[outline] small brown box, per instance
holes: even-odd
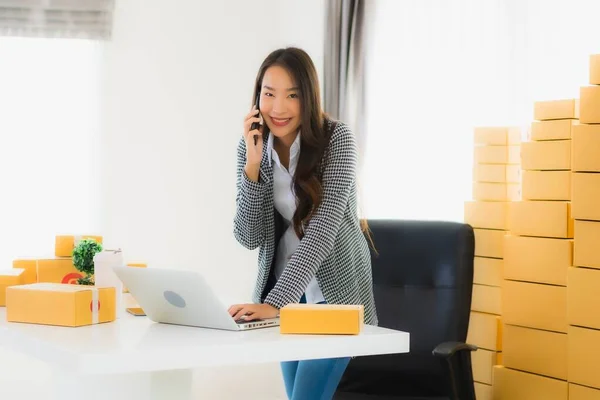
[[[574,241],[574,247],[573,266],[586,267],[600,269],[600,253],[598,250],[598,246],[600,243],[600,222],[592,221],[583,221],[579,220],[575,222],[576,237]]]
[[[557,140],[555,141],[547,141],[523,142],[521,149],[521,166],[523,170],[543,170],[547,171],[566,170],[571,170],[571,140]]]
[[[473,169],[473,178],[475,182],[505,183],[521,183],[521,171],[519,165],[486,164],[476,164]]]
[[[579,119],[579,114],[578,99],[559,99],[561,100],[538,101],[534,102],[534,119],[540,121],[545,120],[568,119]]]
[[[484,229],[474,229],[475,243],[475,256],[497,258],[503,258],[503,248],[505,231]]]
[[[596,329],[600,329],[600,297],[600,271],[595,269],[569,267],[567,294],[568,316],[568,324]]]
[[[594,55],[590,55],[589,74],[589,84],[592,85],[600,85],[600,54],[592,54]]]
[[[465,222],[475,228],[507,230],[508,202],[490,202],[468,201],[464,205],[464,216]]]
[[[474,284],[472,290],[471,310],[486,313],[498,315],[502,315],[502,289],[498,287],[489,286]]]
[[[473,379],[473,381],[491,385],[493,377],[493,367],[498,364],[497,352],[481,349],[476,350],[478,351],[471,352]]]
[[[573,219],[571,215],[571,205],[569,202],[547,201],[520,201],[516,202],[511,202],[509,208],[509,229],[513,235],[557,238],[573,238]]]
[[[571,171],[523,171],[522,196],[523,200],[558,200],[567,201],[571,200]]]
[[[567,331],[567,288],[565,287],[542,284],[521,282],[505,280],[502,289],[502,312],[503,322],[506,324],[565,333]]]
[[[572,214],[574,219],[591,220],[600,221],[600,173],[572,173]]]
[[[493,400],[493,390],[492,385],[485,384],[477,382],[474,382],[474,387],[476,398],[478,400]]]
[[[521,140],[521,129],[518,127],[474,127],[474,144],[479,145],[507,145],[520,144]]]
[[[578,123],[578,120],[568,119],[563,119],[560,120],[534,121],[531,125],[530,138],[532,141],[555,140],[571,139],[572,135],[572,129],[573,125]]]
[[[484,349],[494,351],[502,351],[502,325],[500,316],[477,312],[470,312],[470,318],[467,339],[467,343],[471,344]]]
[[[568,400],[568,386],[567,382],[534,374],[518,371],[501,366],[494,366],[494,382],[493,386],[494,400]]]
[[[580,88],[580,122],[583,124],[595,124],[600,123],[600,86],[585,86]]]
[[[520,145],[511,145],[509,146],[475,146],[474,151],[474,164],[509,164],[516,165],[520,164]]]
[[[519,200],[521,196],[521,185],[517,183],[494,183],[474,182],[473,187],[473,199],[479,201],[491,201],[506,202]]]
[[[474,259],[474,266],[473,283],[483,285],[500,287],[503,280],[503,265],[504,261],[503,259],[480,257],[476,256]]]
[[[572,170],[575,172],[600,172],[600,125],[583,125],[576,125],[573,127],[572,142]]]
[[[600,374],[598,371],[598,361],[600,358],[600,330],[594,330],[580,327],[570,326],[568,332],[568,382],[596,388],[600,388]]]

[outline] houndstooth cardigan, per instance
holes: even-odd
[[[328,304],[363,304],[365,309],[365,323],[373,325],[378,324],[372,286],[371,260],[367,241],[361,229],[357,212],[357,187],[356,183],[357,149],[354,136],[347,126],[338,122],[334,129],[322,162],[322,203],[305,228],[305,234],[280,278],[275,282],[272,266],[278,241],[282,232],[281,217],[274,207],[273,184],[273,167],[269,164],[266,148],[264,144],[258,182],[250,181],[245,173],[246,149],[244,138],[241,139],[237,151],[237,180],[236,211],[234,219],[234,235],[237,241],[248,249],[260,247],[258,259],[258,272],[253,298],[254,303],[264,302],[279,309],[290,303],[297,303],[314,275]],[[327,127],[331,129],[331,122],[327,122]]]

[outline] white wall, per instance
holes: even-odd
[[[243,249],[233,238],[232,230],[235,202],[235,174],[236,146],[241,135],[243,117],[249,111],[255,74],[264,57],[278,46],[297,45],[307,50],[322,72],[324,3],[320,0],[274,1],[121,0],[117,5],[114,36],[106,52],[101,153],[102,173],[102,229],[107,245],[123,247],[127,259],[147,261],[151,267],[195,269],[205,274],[225,301],[249,301],[256,273],[256,254]],[[226,399],[264,387],[265,393],[256,393],[256,398],[273,398],[284,395],[278,365],[267,365],[261,368],[198,372],[200,386],[212,394],[211,398]]]

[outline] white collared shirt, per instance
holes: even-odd
[[[296,209],[296,199],[293,184],[293,178],[297,165],[300,153],[300,133],[298,133],[290,149],[289,166],[289,171],[281,164],[280,159],[273,145],[274,138],[273,134],[269,134],[267,145],[267,154],[270,162],[273,166],[274,192],[274,207],[281,214],[286,228],[279,242],[276,253],[275,268],[275,275],[278,280],[295,251],[300,241],[293,228],[292,220]],[[312,304],[324,301],[324,297],[315,277],[313,277],[305,290],[306,302]]]

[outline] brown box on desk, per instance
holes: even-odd
[[[573,172],[600,172],[600,125],[587,125],[581,124],[573,127],[572,144],[571,142],[572,152],[572,161],[571,163]]]
[[[471,310],[486,313],[498,315],[502,315],[502,288],[484,285],[474,284],[472,288],[472,293]]]
[[[485,384],[477,382],[474,382],[474,387],[476,398],[478,400],[493,400],[493,390],[492,385]]]
[[[572,208],[573,218],[575,219],[600,221],[600,173],[572,173]]]
[[[521,146],[521,166],[522,170],[540,170],[544,171],[567,170],[571,170],[571,140],[556,140],[554,141],[537,141],[523,142]]]
[[[535,121],[531,124],[530,137],[531,141],[558,140],[571,139],[572,135],[572,129],[575,124],[578,124],[578,120],[570,119],[563,119],[561,120]]]
[[[508,202],[491,202],[467,201],[464,205],[464,217],[465,223],[469,224],[474,228],[506,230],[507,228]]]
[[[567,201],[571,200],[571,171],[523,171],[522,192],[522,198],[525,200],[552,200]]]
[[[565,333],[567,330],[567,288],[565,287],[542,284],[521,282],[505,280],[502,290],[502,312],[503,322],[507,324]]]
[[[511,145],[509,146],[475,146],[474,151],[474,164],[509,164],[516,165],[520,164],[520,145]]]
[[[580,122],[583,124],[595,124],[600,123],[600,86],[593,85],[595,86],[585,86],[580,88]]]
[[[501,259],[475,256],[474,259],[474,264],[473,283],[490,286],[496,286],[501,287],[503,280],[504,259]]]
[[[581,327],[570,326],[568,332],[568,382],[600,389],[600,375],[598,367],[598,361],[600,358],[600,331]]]
[[[574,266],[595,268],[600,269],[600,253],[599,249],[600,239],[600,222],[594,221],[575,221],[576,238],[574,240],[574,255],[573,264]]]
[[[473,182],[473,198],[477,201],[488,201],[505,202],[520,200],[521,185],[517,183],[499,183]]]
[[[510,203],[509,210],[509,229],[512,235],[558,238],[573,238],[573,226],[574,222],[571,213],[571,202],[545,201],[519,201]]]
[[[600,329],[600,270],[571,267],[569,269],[567,293],[567,303],[568,309],[567,316],[569,324],[584,327],[596,329]]]
[[[493,367],[499,363],[498,358],[498,354],[497,352],[481,349],[476,350],[478,351],[471,352],[472,368],[474,381],[490,385],[492,384],[493,376]]]
[[[475,164],[473,168],[473,180],[476,182],[505,183],[521,183],[521,172],[520,165],[489,164]]]
[[[550,284],[563,286],[567,285],[568,268],[572,265],[573,255],[573,240],[506,235],[504,245],[504,278],[511,280]]]
[[[474,229],[475,243],[475,256],[497,258],[503,258],[503,248],[505,231],[484,229]]]
[[[568,347],[567,334],[510,325],[504,325],[503,350],[503,356],[504,366],[523,371],[565,380],[567,379],[567,359]]]
[[[494,383],[493,388],[494,396],[494,400],[568,400],[568,384],[564,381],[525,372],[518,371],[501,366],[494,366]]]
[[[502,127],[500,126],[496,127],[493,126],[489,127],[474,127],[474,145],[513,145],[520,144],[521,140],[521,129],[518,127]]]
[[[501,317],[496,315],[478,312],[471,312],[468,330],[467,343],[471,344],[484,349],[494,351],[502,351],[502,326]]]
[[[579,108],[578,99],[560,99],[558,100],[538,101],[534,102],[534,119],[540,121],[545,120],[568,119],[579,119]]]

